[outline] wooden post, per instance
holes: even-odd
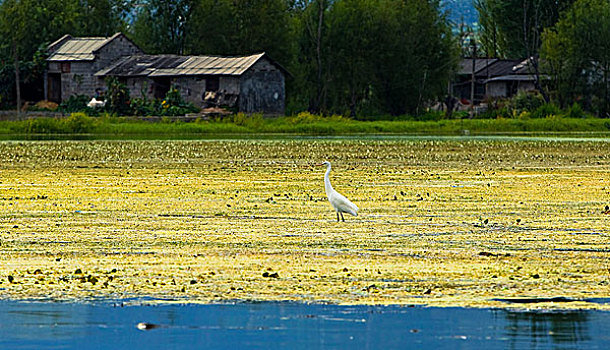
[[[44,100],[46,101],[50,100],[48,98],[48,71],[49,70],[45,69],[43,77],[43,82]]]
[[[474,38],[471,38],[472,52],[472,64],[471,85],[471,93],[470,95],[471,99],[470,112],[470,118],[472,119],[474,116],[474,107],[475,85],[475,77],[476,55],[476,42]]]

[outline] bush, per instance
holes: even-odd
[[[520,115],[524,111],[533,111],[545,104],[544,98],[540,94],[536,92],[527,92],[521,91],[511,99],[511,108],[514,115]]]
[[[67,134],[90,133],[94,132],[96,125],[95,120],[83,112],[72,113],[72,114],[66,118],[34,118],[28,119],[22,122],[11,124],[11,131],[15,133],[40,134]]]
[[[186,105],[186,104],[181,95],[179,91],[176,87],[172,86],[166,94],[165,99],[164,101],[170,106],[176,106],[178,107]]]
[[[530,113],[530,117],[533,118],[546,118],[552,116],[559,116],[562,114],[560,108],[554,104],[550,103],[545,103],[534,110],[534,111]]]
[[[592,117],[586,113],[583,108],[579,104],[575,102],[571,107],[569,107],[567,111],[565,116],[568,118],[574,118],[576,119],[581,118],[585,118]]]
[[[84,111],[88,109],[87,105],[90,100],[89,96],[83,95],[73,95],[59,105],[58,110],[65,113],[71,113]]]
[[[301,112],[299,113],[295,116],[288,117],[287,120],[289,123],[294,124],[312,123],[317,122],[323,120],[324,117],[320,116],[322,115],[316,115],[306,111],[305,112]]]
[[[177,116],[184,115],[188,113],[194,113],[200,110],[192,104],[184,101],[178,89],[172,86],[168,92],[167,92],[164,100],[159,104],[158,114],[162,116]]]
[[[263,118],[262,114],[258,113],[250,115],[241,112],[236,114],[235,114],[230,118],[230,122],[234,124],[239,126],[260,127],[263,122]]]
[[[312,124],[320,122],[343,122],[350,121],[351,119],[340,115],[336,115],[326,116],[313,114],[309,112],[302,112],[294,116],[286,117],[285,119],[287,123],[294,125],[301,124]]]
[[[445,118],[445,113],[441,111],[429,111],[424,114],[417,117],[416,120],[421,121],[438,121]]]
[[[93,131],[94,124],[94,120],[86,114],[81,112],[82,113],[72,113],[69,117],[64,120],[65,127],[65,131],[69,133],[89,133]]]
[[[22,125],[16,124],[11,127],[12,131],[16,133],[39,134],[49,134],[54,133],[56,134],[65,133],[62,126],[60,120],[53,118],[32,118],[24,121]]]
[[[487,107],[484,111],[475,115],[474,119],[488,119],[509,118],[513,118],[512,109],[510,106],[512,101],[504,98],[495,98],[487,98],[484,102]],[[464,117],[460,119],[469,118],[469,111],[463,111],[461,112],[454,112],[454,114],[463,113]]]
[[[135,115],[142,116],[160,116],[167,117],[184,115],[188,113],[194,113],[200,110],[191,103],[185,102],[180,94],[179,90],[172,86],[163,100],[149,100],[146,98],[135,98],[130,101],[131,112]]]
[[[111,77],[106,79],[107,89],[106,98],[107,96],[106,109],[110,112],[119,115],[128,115],[132,114],[130,104],[130,92],[126,85],[122,83],[120,83],[118,79],[114,77]]]
[[[152,103],[146,99],[138,98],[133,98],[130,104],[132,111],[133,114],[139,116],[147,116],[154,115],[155,108],[153,103]]]

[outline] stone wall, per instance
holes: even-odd
[[[487,97],[503,98],[508,97],[512,97],[517,93],[523,91],[535,91],[536,89],[534,83],[530,81],[513,81],[504,80],[500,81],[496,81],[490,82],[486,85],[486,93]]]
[[[123,35],[119,35],[113,40],[108,43],[103,47],[99,51],[96,55],[93,68],[96,72],[109,66],[121,57],[143,54],[142,50],[140,49]]]
[[[198,76],[189,76],[187,77],[177,77],[172,79],[171,85],[175,87],[179,90],[182,97],[185,101],[190,102],[199,107],[203,107],[202,103],[205,92],[206,86],[206,81],[204,77]]]
[[[131,78],[126,79],[125,83],[127,87],[130,91],[130,97],[135,98],[142,98],[146,96],[147,98],[152,99],[153,97],[153,83],[154,83],[151,79],[147,78],[139,77]]]
[[[212,104],[217,103],[221,105],[226,105],[236,101],[240,91],[239,85],[240,81],[239,77],[229,76],[220,76],[216,78],[205,76],[186,76],[184,77],[176,77],[172,79],[172,86],[175,86],[180,92],[183,99],[188,102],[192,103],[196,106],[202,108],[208,107]],[[208,79],[218,79],[219,82],[217,94],[219,93],[220,99],[214,100],[216,101],[206,100],[207,84]]]
[[[257,63],[241,77],[240,83],[239,110],[246,113],[252,113],[261,112],[268,115],[283,115],[285,107],[285,81],[284,74],[275,66],[265,59],[261,59]]]
[[[501,81],[497,82],[488,82],[486,86],[486,96],[489,97],[505,97],[509,96],[508,86],[506,82],[504,81]]]
[[[171,79],[171,86],[175,87],[179,90],[182,97],[185,101],[192,103],[198,107],[205,107],[204,99],[206,90],[206,76],[185,76],[183,77],[175,77]],[[154,99],[154,91],[153,87],[154,83],[153,79],[142,77],[135,77],[124,80],[126,85],[130,91],[130,96],[136,98],[141,98],[145,96],[150,99]],[[226,94],[239,95],[239,77],[224,77],[220,76],[219,79],[219,90]]]
[[[72,61],[63,63],[64,70],[61,74],[61,97],[62,101],[67,99],[71,96],[76,95],[84,95],[93,96],[94,93],[97,86],[96,82],[97,78],[93,77],[92,72],[92,61]]]

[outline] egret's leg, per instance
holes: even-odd
[[[339,212],[335,213],[337,214],[337,222],[341,221],[340,220],[339,216]]]
[[[340,214],[341,216],[342,221],[345,222],[342,211]]]

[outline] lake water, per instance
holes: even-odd
[[[607,349],[610,342],[610,312],[590,311],[538,312],[483,309],[410,307],[406,306],[346,306],[291,303],[246,303],[211,305],[125,305],[119,302],[69,303],[0,301],[0,349],[181,349],[185,348],[216,349],[385,349],[581,349]],[[141,330],[136,327],[141,322],[148,323],[151,329]]]
[[[327,136],[284,134],[163,134],[100,135],[96,134],[14,134],[10,135],[0,134],[0,141],[85,141],[114,140],[118,141],[125,140],[181,140],[204,141],[249,140],[382,140],[405,141],[427,141],[431,140],[442,141],[471,141],[526,142],[538,141],[555,142],[610,142],[610,132],[588,132],[550,133],[514,133],[487,135],[425,135],[379,134]]]

